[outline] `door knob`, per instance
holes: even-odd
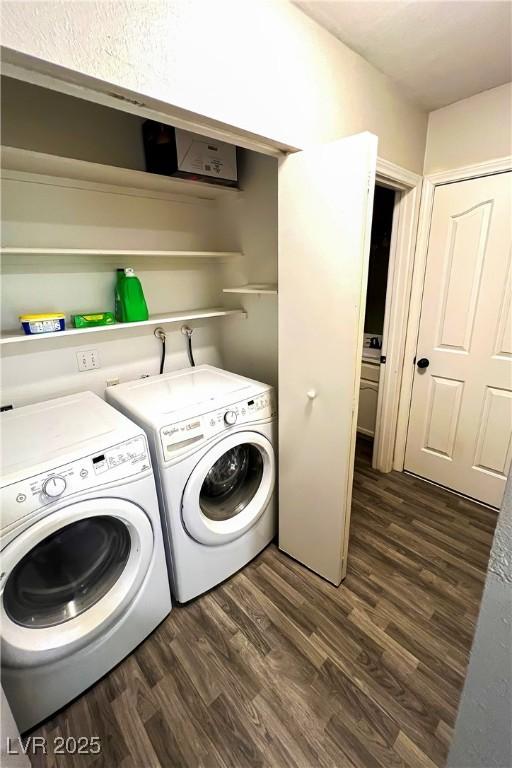
[[[311,389],[307,391],[307,396],[310,400],[314,400],[317,396],[317,392],[315,389]]]
[[[416,364],[419,369],[424,369],[428,368],[430,363],[429,359],[425,358],[420,358],[417,362]]]

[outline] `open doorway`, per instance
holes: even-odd
[[[393,189],[376,184],[374,197],[369,262],[361,369],[357,430],[359,436],[368,441],[367,451],[372,451],[376,429],[379,386],[381,367],[385,362],[383,351],[383,339],[385,323],[386,304],[395,204],[397,192]]]
[[[377,162],[377,169],[372,222],[364,331],[361,356],[359,412],[357,432],[367,443],[366,447],[372,458],[372,467],[382,472],[403,469],[404,439],[403,418],[400,394],[404,379],[410,376],[410,362],[406,356],[407,321],[411,294],[416,232],[418,220],[421,178],[380,158]]]

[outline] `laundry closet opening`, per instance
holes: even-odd
[[[3,274],[2,333],[2,405],[15,407],[87,389],[103,397],[107,386],[159,373],[162,345],[153,332],[161,325],[166,335],[165,372],[188,367],[187,342],[181,326],[190,326],[195,363],[212,365],[277,386],[277,158],[244,148],[231,147],[238,173],[236,187],[150,172],[144,146],[144,117],[9,77],[2,77],[2,270]],[[117,269],[131,267],[140,279],[149,311],[149,324],[76,329],[71,316],[114,311],[114,289]],[[25,337],[18,318],[21,314],[63,313],[66,325],[65,332]]]
[[[381,376],[381,368],[386,364],[385,351],[387,339],[385,335],[386,321],[386,313],[388,305],[388,287],[390,256],[393,231],[395,206],[397,191],[377,184],[375,188],[374,197],[369,260],[361,370],[357,431],[359,436],[373,445],[378,415],[379,383]]]

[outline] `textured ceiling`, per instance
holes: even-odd
[[[384,73],[391,77],[412,100],[428,110],[432,110],[511,81],[512,4],[505,0],[444,0],[440,2],[428,0],[318,0],[306,1],[298,0],[294,3],[308,15]]]

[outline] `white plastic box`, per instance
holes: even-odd
[[[143,125],[144,144],[147,170],[150,172],[186,178],[194,178],[233,186],[237,186],[237,172],[236,147],[227,143],[174,127],[148,120]]]
[[[226,143],[205,137],[180,129],[175,129],[175,134],[178,170],[195,174],[204,175],[237,182],[236,147]]]

